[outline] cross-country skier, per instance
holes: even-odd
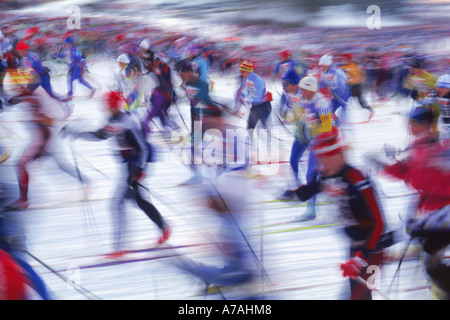
[[[9,103],[13,105],[21,104],[22,107],[28,108],[31,118],[29,130],[31,131],[31,140],[20,158],[17,166],[18,174],[18,180],[20,188],[20,197],[10,207],[16,209],[24,209],[28,207],[28,194],[30,178],[28,167],[30,163],[45,156],[49,156],[53,158],[61,170],[67,173],[78,180],[86,186],[90,184],[90,180],[68,161],[64,147],[59,140],[59,121],[66,119],[69,106],[64,102],[55,99],[47,95],[47,93],[39,88],[31,92],[24,88],[21,93],[9,99]]]
[[[370,113],[369,120],[373,117],[374,111],[365,98],[363,93],[365,77],[364,72],[359,64],[356,63],[351,54],[348,54],[343,57],[344,59],[343,64],[341,67],[347,75],[347,81],[350,87],[351,95],[353,98],[357,98],[359,103],[363,109],[367,109]]]
[[[124,98],[125,102],[124,107],[124,111],[127,113],[137,112],[137,108],[141,106],[145,101],[145,94],[143,90],[143,86],[142,75],[136,67],[131,64],[131,60],[128,54],[122,54],[117,57],[117,62],[119,66],[119,73],[117,76],[117,90],[121,92]]]
[[[229,139],[225,133],[229,129],[237,129],[228,123],[226,119],[217,113],[205,119],[207,127],[212,127],[222,132],[222,136],[218,137],[218,145],[223,148],[223,153],[227,160],[220,175],[204,184],[203,196],[207,205],[216,216],[219,223],[219,233],[212,239],[217,247],[217,257],[221,260],[220,264],[208,263],[200,263],[185,256],[180,256],[173,259],[175,265],[189,274],[201,279],[208,285],[214,285],[221,289],[231,289],[230,294],[239,295],[239,299],[258,299],[261,293],[258,283],[260,279],[257,268],[253,262],[256,257],[252,256],[250,245],[246,236],[246,231],[249,227],[245,217],[249,207],[250,183],[246,162],[235,161],[239,156],[235,151],[245,149],[236,146],[236,144],[245,144],[245,137]]]
[[[113,213],[114,231],[114,241],[113,248],[114,252],[109,256],[112,258],[119,258],[125,254],[124,247],[125,218],[124,207],[126,200],[133,200],[138,206],[157,226],[161,230],[161,235],[157,241],[157,244],[161,244],[168,240],[172,230],[154,205],[145,199],[141,191],[143,181],[146,176],[146,170],[148,162],[152,161],[152,151],[150,146],[145,139],[141,127],[132,116],[126,114],[122,111],[124,102],[121,92],[110,91],[106,94],[105,101],[110,116],[108,124],[99,130],[92,132],[78,132],[70,127],[66,129],[66,133],[74,136],[74,138],[91,141],[99,141],[115,137],[118,146],[120,155],[122,160],[126,178],[121,182],[117,184],[115,196],[113,197],[111,208]]]
[[[87,66],[86,60],[81,53],[74,43],[75,41],[70,35],[63,40],[64,48],[64,52],[59,54],[55,54],[54,57],[61,58],[68,56],[69,60],[68,67],[68,76],[67,80],[68,90],[66,100],[72,100],[73,94],[73,85],[75,80],[77,80],[91,91],[89,97],[93,97],[96,91],[89,82],[86,81],[84,77],[86,72]]]
[[[331,100],[333,111],[339,120],[338,125],[342,124],[345,120],[346,113],[347,109],[348,101],[351,95],[350,89],[347,82],[347,78],[343,70],[337,67],[333,62],[333,57],[330,55],[323,55],[319,61],[319,65],[322,71],[320,78],[320,88],[328,88],[332,96],[332,100]]]
[[[196,145],[203,139],[198,140],[194,138],[200,133],[203,138],[203,134],[208,128],[206,124],[203,120],[206,117],[215,116],[221,114],[221,109],[212,99],[209,94],[208,84],[204,81],[200,79],[193,69],[192,64],[188,62],[185,62],[181,64],[179,71],[180,76],[183,81],[182,85],[186,95],[190,103],[191,125],[191,160],[190,167],[193,172],[193,176],[187,181],[182,184],[197,184],[202,181],[202,177],[199,163],[202,163],[203,155],[202,146]],[[200,132],[196,132],[196,127],[200,128]]]
[[[367,159],[389,177],[402,180],[409,186],[418,191],[418,196],[406,222],[406,228],[408,233],[415,237],[425,236],[430,237],[429,248],[424,245],[425,251],[435,254],[437,250],[443,248],[450,238],[450,228],[448,230],[450,201],[450,150],[448,145],[439,143],[433,130],[434,114],[430,108],[422,107],[415,107],[409,118],[409,125],[411,133],[415,139],[407,149],[407,157],[390,165],[373,155],[368,155]]]
[[[330,132],[322,133],[315,138],[312,145],[313,151],[318,159],[320,167],[317,176],[294,191],[301,201],[306,201],[318,193],[323,193],[331,198],[337,206],[337,218],[343,226],[344,231],[350,240],[350,259],[342,267],[345,276],[350,276],[351,299],[372,299],[372,293],[366,284],[357,281],[358,276],[365,280],[372,274],[365,271],[368,265],[381,267],[383,259],[384,239],[386,224],[384,216],[373,186],[367,176],[358,169],[348,164],[346,160],[344,146],[338,129],[334,127]],[[359,263],[362,259],[366,263]]]
[[[285,50],[278,53],[279,60],[273,72],[272,77],[283,77],[288,71],[293,70],[300,76],[300,79],[304,77],[308,74],[308,69],[306,64],[299,63],[291,59],[292,53],[290,50]]]
[[[241,84],[236,95],[236,99],[235,112],[238,113],[242,106],[250,106],[249,116],[247,122],[247,130],[254,130],[259,121],[265,129],[267,127],[268,121],[272,108],[271,104],[272,98],[272,94],[266,91],[266,87],[265,82],[261,76],[254,72],[253,62],[244,61],[239,68],[242,78]],[[250,138],[252,138],[251,134]]]
[[[286,74],[282,79],[285,92],[282,98],[283,104],[281,108],[281,113],[283,117],[296,126],[295,136],[295,140],[292,147],[290,159],[290,165],[294,175],[295,183],[294,188],[290,187],[282,196],[281,199],[294,199],[294,194],[293,190],[302,184],[299,176],[299,162],[303,154],[310,146],[311,140],[320,133],[331,131],[332,127],[332,113],[330,103],[318,90],[318,80],[310,76],[304,77],[300,82],[300,78],[294,70],[290,70]],[[313,178],[317,172],[317,161],[314,153],[310,151],[306,176],[307,181]],[[315,218],[315,196],[307,204],[307,210],[300,219],[302,220]]]
[[[175,130],[179,129],[178,123],[170,119],[168,112],[170,107],[176,100],[176,94],[173,87],[171,70],[170,66],[165,63],[155,56],[154,52],[148,49],[147,43],[141,43],[140,46],[141,50],[140,55],[143,62],[143,66],[147,72],[154,74],[157,78],[158,84],[153,90],[150,98],[148,112],[143,121],[144,132],[148,135],[148,127],[150,122],[154,117],[158,117],[164,128],[170,128],[171,130]]]
[[[33,74],[35,78],[35,81],[30,83],[27,89],[30,91],[34,91],[40,85],[51,97],[60,100],[62,98],[55,94],[52,88],[50,78],[50,69],[44,66],[38,56],[34,52],[30,51],[30,46],[24,42],[21,41],[16,44],[16,49],[23,61],[25,65],[33,70]]]

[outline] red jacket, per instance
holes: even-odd
[[[450,149],[434,140],[426,139],[419,139],[410,148],[410,154],[407,159],[387,167],[382,171],[390,176],[403,180],[409,185],[419,192],[418,214],[426,214],[442,208],[450,204]]]

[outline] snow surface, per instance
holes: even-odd
[[[29,194],[30,205],[28,209],[16,212],[26,228],[28,250],[62,276],[71,279],[100,298],[108,300],[189,300],[222,299],[218,294],[202,295],[203,283],[173,267],[169,257],[117,265],[89,268],[83,266],[110,262],[98,255],[112,250],[112,225],[109,207],[115,183],[119,177],[119,167],[109,142],[75,141],[72,155],[70,140],[62,140],[69,161],[76,161],[81,171],[93,180],[89,200],[85,202],[83,188],[77,180],[63,172],[47,157],[30,165],[31,178]],[[341,276],[339,265],[347,259],[347,240],[338,227],[311,228],[294,231],[288,229],[334,223],[334,206],[320,197],[316,221],[261,228],[254,227],[289,221],[302,213],[305,207],[299,202],[270,202],[283,192],[289,178],[289,163],[283,162],[275,170],[269,165],[252,167],[251,207],[245,218],[245,233],[253,250],[270,278],[270,284],[261,280],[256,284],[266,284],[263,288],[266,298],[286,300],[337,300],[346,298],[348,281]],[[212,243],[217,233],[217,218],[210,212],[196,187],[177,187],[192,174],[182,163],[171,154],[169,147],[156,128],[151,140],[158,148],[158,161],[150,165],[145,184],[153,193],[152,202],[171,223],[173,232],[168,242],[173,246],[195,244],[199,245],[176,250],[204,263],[218,263],[217,250]],[[349,163],[368,170],[362,159],[363,152],[380,152],[386,142],[403,149],[409,141],[405,118],[398,113],[408,110],[411,106],[410,99],[395,99],[374,105],[376,113],[372,121],[367,123],[353,123],[366,120],[368,113],[354,102],[349,107],[349,124],[345,126],[344,134],[351,147],[348,153]],[[70,120],[82,130],[93,130],[101,126],[106,118],[100,97],[112,80],[116,67],[115,59],[100,58],[89,61],[90,79],[100,90],[94,99],[86,99],[88,91],[80,85],[75,84],[74,112]],[[428,284],[416,255],[403,261],[399,275],[393,280],[399,261],[388,262],[383,268],[380,291],[387,292],[391,299],[430,299]],[[403,232],[401,217],[405,216],[411,197],[405,196],[411,192],[400,182],[395,182],[373,175],[389,228],[401,230],[401,241],[390,250],[400,256],[408,238]],[[19,108],[10,108],[0,115],[2,140],[13,147],[13,155],[7,163],[11,178],[15,178],[15,162],[26,148],[30,135],[27,129],[27,113]],[[128,218],[127,249],[140,249],[153,246],[159,235],[158,228],[132,203],[124,213]],[[73,300],[88,299],[33,258],[27,259],[43,278],[55,299]],[[233,77],[222,77],[212,73],[215,86],[212,94],[224,100],[232,99],[237,85]],[[273,117],[271,127],[279,129],[280,161],[288,161],[292,138]],[[54,71],[52,83],[57,92],[64,94],[66,90],[65,76],[54,77],[66,71],[63,64],[50,65]],[[170,249],[134,254],[129,258],[154,257],[172,253]],[[281,89],[279,82],[268,83],[268,89],[273,92],[276,107]],[[185,100],[178,104],[184,119],[189,120],[189,107]],[[176,109],[172,107],[171,115],[183,127]],[[223,291],[229,299],[236,293]],[[384,299],[381,295],[374,292],[374,299]]]

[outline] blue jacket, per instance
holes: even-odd
[[[207,60],[201,56],[199,55],[192,60],[193,68],[198,70],[199,75],[200,79],[206,82],[208,81],[208,77],[209,65]]]
[[[252,105],[259,105],[265,101],[266,93],[266,86],[264,80],[260,76],[253,72],[246,78],[242,78],[241,86],[239,90],[237,99],[244,103],[248,103]]]
[[[296,62],[296,61],[289,59],[283,62],[279,62],[276,66],[274,71],[273,74],[275,76],[278,74],[284,75],[287,71],[291,70],[295,70],[300,77],[301,78],[305,77],[307,74],[308,68],[305,64]]]
[[[31,68],[37,73],[40,75],[41,75],[46,72],[46,68],[43,66],[41,61],[38,56],[34,53],[30,51],[24,56],[24,57],[23,61],[26,66]]]
[[[338,99],[342,99],[346,101],[351,95],[349,87],[347,83],[347,78],[344,71],[342,69],[338,68],[333,64],[327,72],[322,72],[320,80],[320,87],[328,87],[331,91],[334,98]]]
[[[86,67],[86,63],[85,59],[79,50],[75,45],[72,45],[67,51],[67,55],[66,53],[58,54],[54,55],[58,58],[63,58],[67,56],[69,57],[69,62],[68,66],[69,72],[76,70],[78,71]]]

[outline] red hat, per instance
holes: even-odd
[[[291,55],[291,51],[289,50],[283,50],[285,51],[281,51],[279,54],[279,58],[280,57],[283,59],[288,59]]]
[[[16,46],[16,50],[26,50],[30,48],[31,47],[24,42],[23,41],[19,41]]]
[[[339,129],[334,126],[331,131],[320,134],[314,138],[312,145],[313,150],[316,156],[331,156],[340,153],[346,148],[341,139]]]
[[[120,109],[122,106],[123,99],[122,94],[123,93],[115,91],[111,91],[105,94],[105,102],[108,108],[111,109]]]

